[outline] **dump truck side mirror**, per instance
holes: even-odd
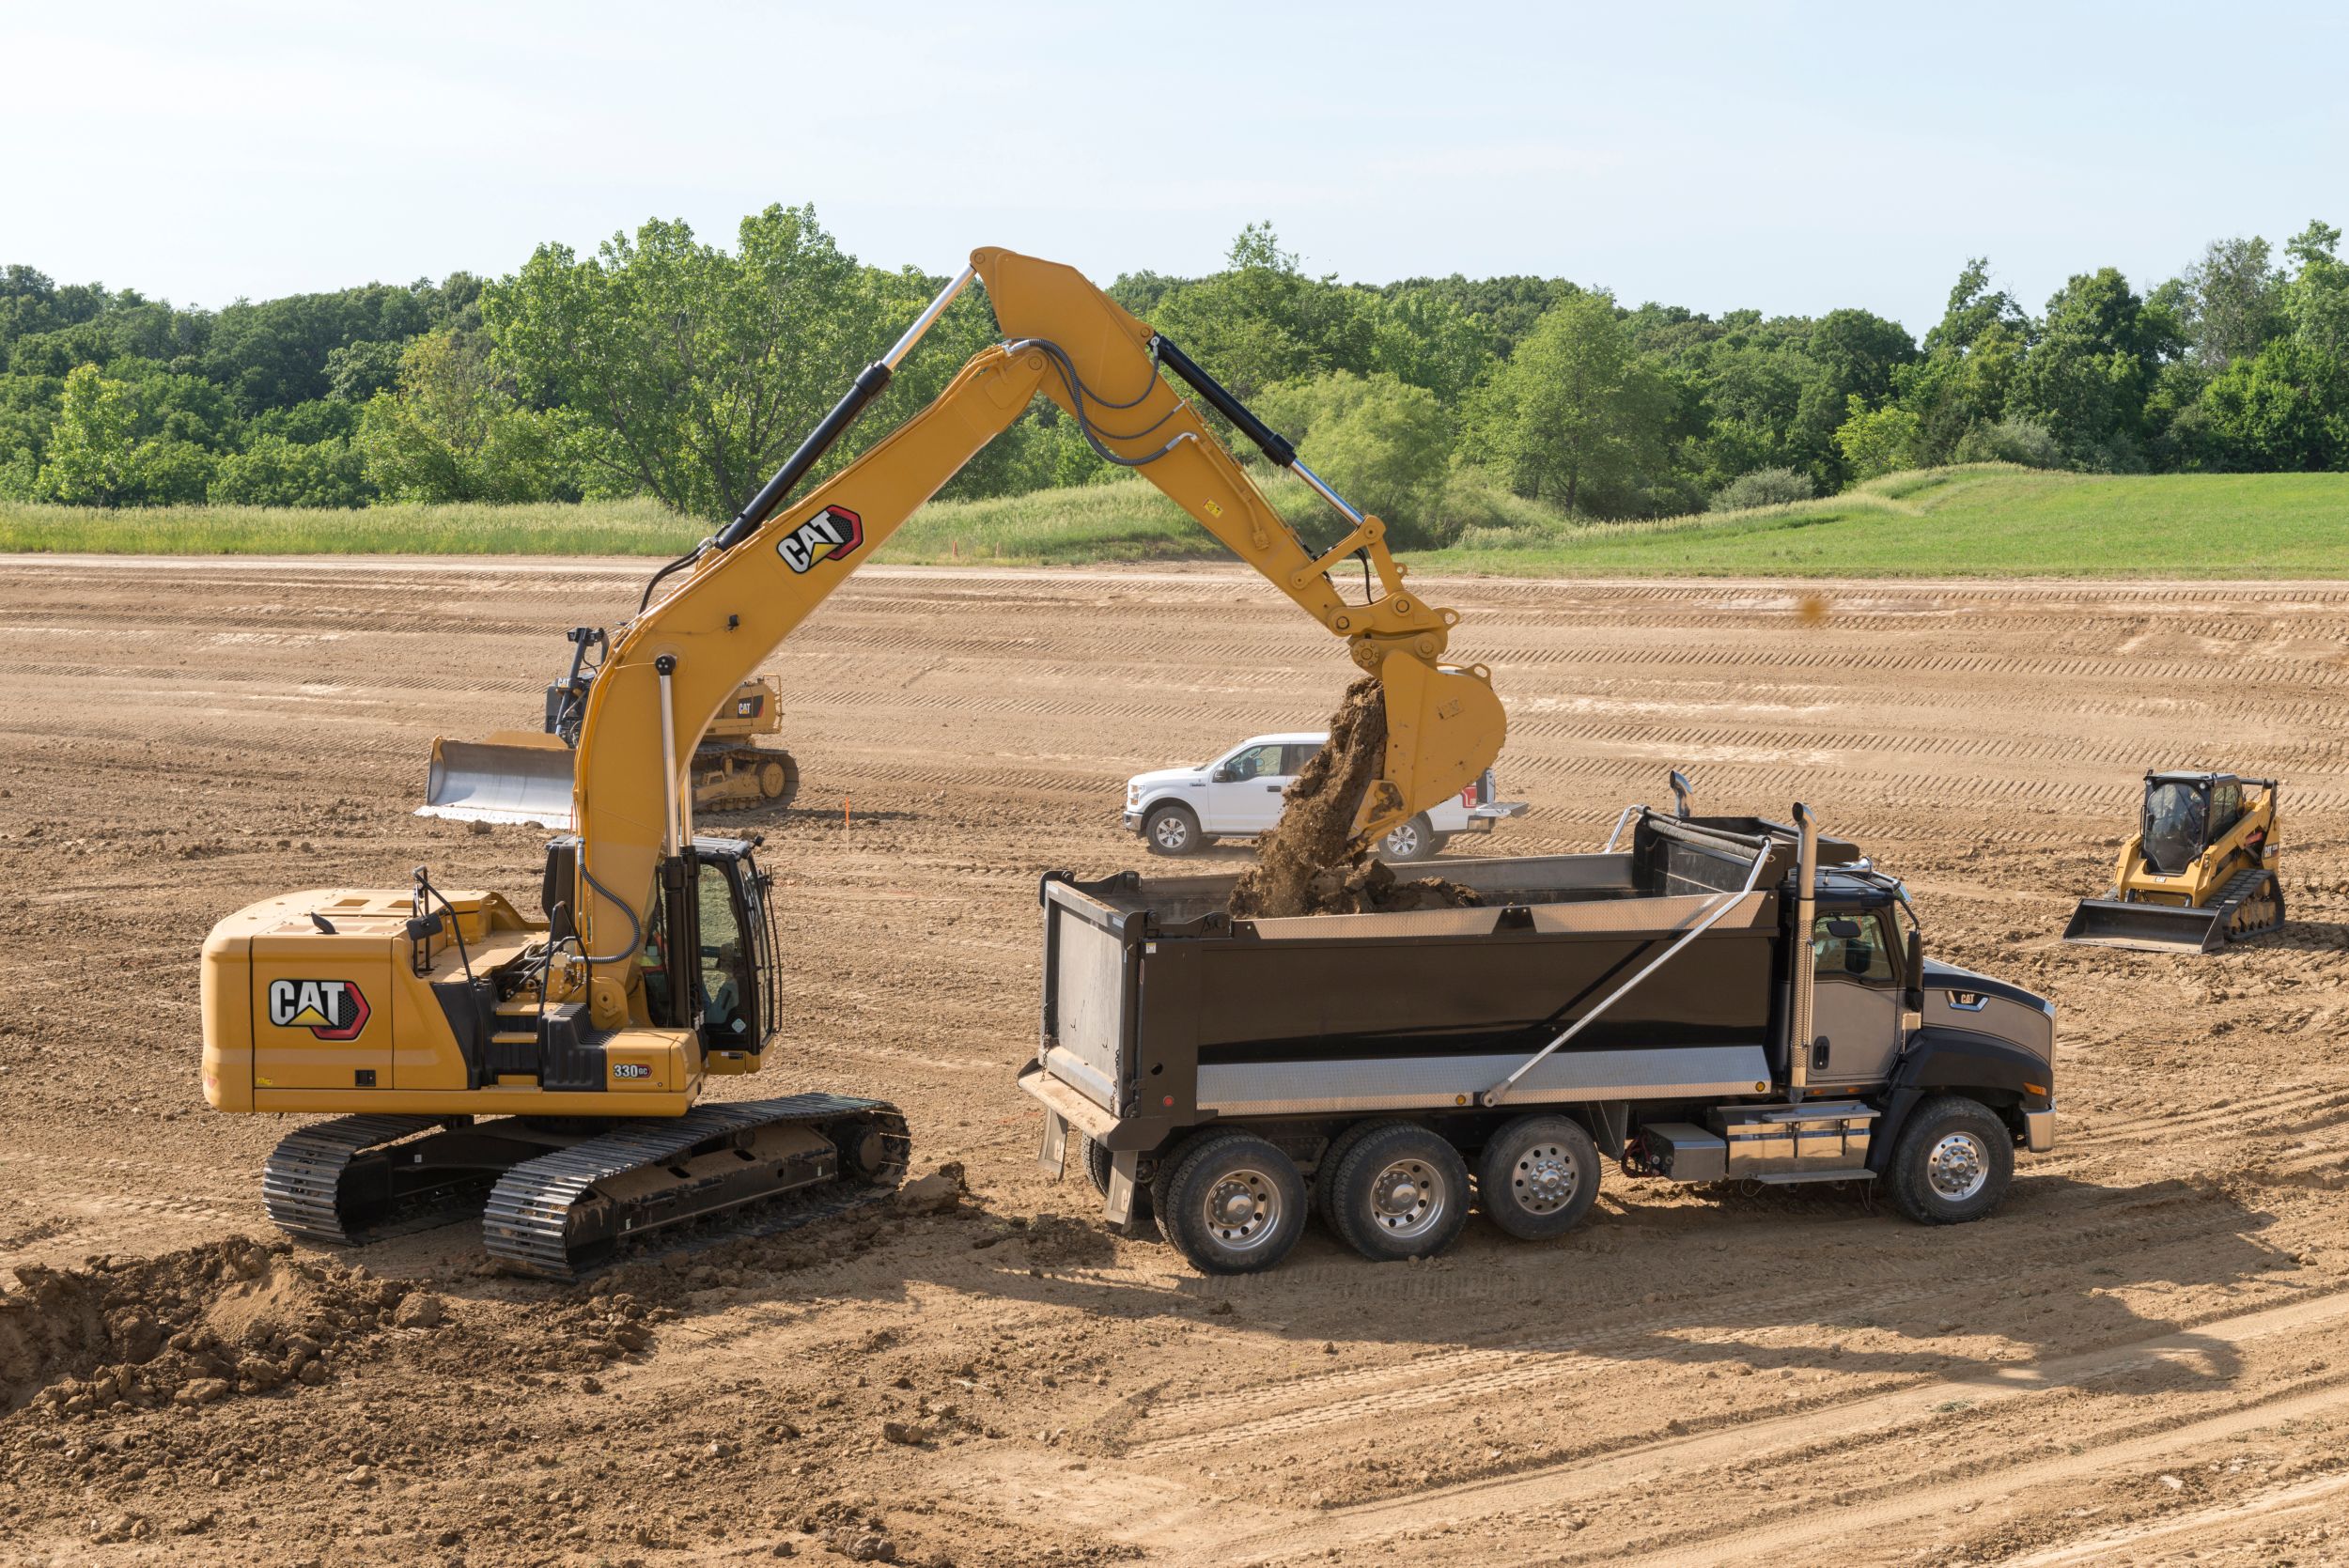
[[[1908,1011],[1921,1014],[1923,1006],[1922,944],[1921,931],[1913,928],[1908,933],[1906,956],[1904,1006]]]

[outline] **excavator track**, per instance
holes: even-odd
[[[567,1281],[598,1268],[638,1237],[749,1203],[786,1200],[741,1225],[728,1225],[726,1234],[774,1234],[888,1200],[906,1169],[910,1144],[903,1116],[884,1102],[813,1093],[780,1099],[705,1105],[679,1118],[629,1124],[515,1166],[496,1182],[482,1216],[486,1250],[514,1270]]]
[[[478,1208],[479,1175],[439,1169],[409,1174],[413,1168],[396,1164],[387,1146],[449,1126],[449,1118],[369,1114],[342,1117],[301,1128],[280,1141],[264,1165],[263,1190],[266,1213],[282,1230],[299,1238],[329,1245],[359,1245],[465,1219]]]

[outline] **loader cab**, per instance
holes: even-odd
[[[2243,784],[2235,775],[2201,772],[2170,771],[2147,773],[2140,826],[2142,852],[2149,866],[2162,876],[2178,876],[2188,870],[2211,844],[2224,837],[2243,815]]]
[[[658,1025],[696,1029],[711,1072],[753,1070],[776,1028],[775,997],[776,954],[765,877],[755,865],[753,842],[697,835],[690,851],[663,870],[661,893],[647,926],[639,960],[647,1011]]]

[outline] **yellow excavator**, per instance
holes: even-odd
[[[444,815],[553,825],[535,917],[497,892],[442,888],[420,867],[407,888],[319,888],[264,900],[220,922],[202,950],[203,1081],[208,1103],[224,1112],[332,1113],[285,1138],[266,1162],[263,1195],[272,1219],[298,1237],[348,1244],[479,1212],[488,1251],[521,1272],[576,1279],[636,1238],[758,1202],[725,1229],[776,1230],[888,1196],[910,1158],[905,1119],[888,1103],[817,1092],[761,1100],[704,1101],[712,1079],[759,1072],[789,1010],[788,976],[820,986],[825,955],[779,953],[753,841],[695,834],[689,778],[696,743],[752,672],[923,503],[1043,393],[1110,462],[1138,471],[1337,637],[1383,685],[1389,741],[1357,826],[1374,836],[1465,787],[1498,755],[1506,724],[1486,668],[1439,663],[1457,616],[1412,592],[1376,517],[1360,514],[1184,352],[1065,265],[982,248],[725,527],[651,575],[633,618],[605,635],[573,633],[577,733],[457,751],[441,742],[431,793]],[[790,495],[972,279],[981,280],[1005,339],[976,353],[930,404],[801,499]],[[1316,555],[1275,512],[1192,406],[1169,385],[1170,373],[1340,513],[1344,536]],[[1338,567],[1360,557],[1363,588],[1341,590]]]
[[[2217,953],[2227,944],[2282,925],[2285,902],[2276,869],[2279,855],[2279,781],[2204,771],[2170,770],[2146,773],[2139,831],[2124,843],[2116,866],[2114,886],[2105,898],[2080,901],[2062,937],[2066,942],[2147,951]]]

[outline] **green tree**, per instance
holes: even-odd
[[[2272,340],[2253,358],[2236,360],[2203,391],[2200,431],[2201,466],[2252,472],[2310,471],[2349,468],[2349,365],[2295,337]]]
[[[2108,267],[2093,273],[2075,275],[2051,300],[2039,337],[2015,372],[2010,394],[2010,411],[2048,428],[2075,462],[2092,468],[2124,470],[2139,466],[2145,405],[2165,344],[2147,322],[2143,303],[2117,270]]]
[[[2281,308],[2295,336],[2310,349],[2338,363],[2349,363],[2349,264],[2342,263],[2336,255],[2342,230],[2319,221],[2313,221],[2287,244],[2287,255],[2297,264],[2295,275],[2281,291]]]
[[[1468,451],[1518,493],[1600,515],[1620,515],[1641,509],[1642,488],[1661,475],[1667,458],[1665,428],[1672,408],[1672,394],[1661,376],[1637,360],[1610,296],[1595,292],[1572,295],[1551,308],[1483,389],[1469,414]]]
[[[47,456],[39,475],[38,489],[42,498],[70,505],[117,506],[136,499],[132,430],[136,411],[129,384],[103,379],[94,364],[75,367],[64,379],[60,408],[47,443]]]
[[[1845,421],[1834,431],[1834,439],[1854,479],[1862,480],[1919,465],[1921,460],[1921,422],[1915,411],[1892,401],[1871,411],[1857,393],[1847,400]]]
[[[1272,388],[1259,399],[1258,412],[1297,444],[1310,467],[1360,508],[1387,521],[1392,540],[1408,548],[1425,548],[1436,543],[1429,522],[1439,511],[1452,442],[1450,421],[1433,394],[1383,371],[1365,378],[1344,370]]]
[[[206,496],[213,504],[311,507],[357,507],[365,505],[377,493],[365,475],[365,458],[347,441],[336,439],[303,444],[272,433],[256,436],[242,450],[218,459]]]
[[[1249,224],[1231,245],[1224,272],[1167,291],[1150,316],[1151,323],[1244,400],[1273,384],[1340,368],[1361,372],[1371,369],[1377,334],[1368,292],[1343,287],[1330,279],[1307,277],[1268,224]]]
[[[2182,277],[2181,323],[2191,344],[2194,362],[2215,374],[2237,360],[2253,356],[2285,326],[2282,300],[2284,279],[2272,264],[2267,241],[2254,237],[2211,241],[2201,259]]]
[[[547,415],[517,406],[490,372],[479,349],[450,331],[418,336],[403,354],[397,392],[378,393],[363,410],[354,444],[362,458],[365,479],[390,500],[412,502],[520,502],[556,498],[568,492],[559,481],[556,430]]]
[[[679,510],[718,518],[738,511],[889,339],[898,297],[874,284],[818,225],[813,209],[774,207],[741,221],[735,255],[698,241],[683,222],[649,221],[633,237],[615,235],[590,259],[554,243],[541,246],[516,276],[484,290],[483,315],[499,364],[512,371],[525,400],[560,412],[603,485],[649,492]]]

